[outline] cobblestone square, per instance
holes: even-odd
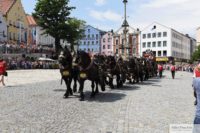
[[[8,71],[9,77],[5,79],[7,87],[0,86],[0,133],[47,133],[128,133],[168,133],[170,124],[192,124],[193,122],[195,110],[192,85],[192,74],[185,72],[176,72],[176,77],[173,81],[169,72],[165,71],[163,79],[154,78],[139,84],[126,84],[123,88],[111,90],[111,89],[107,87],[105,92],[101,92],[94,99],[90,99],[91,86],[90,82],[87,82],[84,90],[86,94],[86,98],[84,102],[80,102],[77,94],[67,99],[62,99],[65,92],[65,85],[60,86],[60,74],[58,70],[29,70],[25,71]]]

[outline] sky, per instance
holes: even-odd
[[[200,11],[199,7],[200,3],[200,0],[128,0],[127,7],[127,14],[128,18],[127,19],[130,26],[136,29],[138,28],[142,30],[146,27],[154,22],[157,22],[161,24],[174,29],[184,34],[188,34],[193,37],[195,37],[197,27],[200,27]],[[81,19],[87,22],[87,24],[92,25],[92,26],[103,30],[108,31],[112,29],[115,31],[119,29],[122,24],[124,17],[124,9],[123,0],[70,0],[70,5],[77,7],[72,12],[71,16],[76,18]],[[34,11],[34,7],[37,1],[38,0],[22,0],[23,5],[26,12],[30,14]]]

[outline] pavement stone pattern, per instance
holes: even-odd
[[[85,101],[81,102],[79,100],[79,94],[76,94],[67,99],[62,99],[65,92],[65,85],[60,85],[60,75],[58,70],[30,70],[26,71],[9,71],[9,76],[6,80],[7,87],[0,86],[0,133],[169,133],[169,124],[192,124],[193,122],[195,110],[193,94],[193,90],[191,85],[192,81],[192,74],[185,72],[177,72],[174,81],[171,77],[170,72],[164,72],[164,76],[162,79],[154,78],[139,84],[127,84],[122,88],[112,90],[107,87],[105,92],[101,92],[94,99],[90,99],[91,83],[87,81],[85,88]],[[38,77],[42,80],[38,83]]]

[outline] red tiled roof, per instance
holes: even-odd
[[[6,14],[10,9],[16,1],[17,0],[0,0],[0,11],[4,14],[2,15],[6,15]]]
[[[28,15],[27,16],[27,20],[29,25],[34,26],[38,25],[37,24],[34,18],[32,17],[34,16]]]

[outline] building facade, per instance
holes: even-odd
[[[157,58],[156,57],[157,61],[162,61],[166,62],[171,60],[178,61],[187,61],[191,59],[192,50],[191,45],[191,38],[187,35],[185,35],[176,31],[176,30],[169,28],[158,23],[153,23],[145,28],[141,33],[141,43],[140,47],[141,49],[140,51],[141,57],[145,51],[148,50],[152,50],[154,54]],[[195,41],[194,38],[193,41]]]
[[[42,30],[42,28],[38,26],[36,28],[36,45],[40,47],[46,47],[44,46],[49,47],[56,47],[54,46],[55,44],[55,39],[51,36],[47,34],[44,34],[44,30]]]
[[[200,44],[200,26],[198,29],[197,27],[196,38],[197,42],[197,46],[199,46]]]
[[[34,18],[32,17],[34,16],[28,15],[27,14],[28,25],[29,23],[28,37],[28,45],[33,46],[31,45],[36,45],[36,30],[37,24]]]
[[[83,38],[79,40],[78,47],[79,50],[84,50],[82,51],[88,52],[93,54],[97,53],[101,53],[101,38],[104,33],[105,35],[105,32],[96,28],[93,27],[89,25],[84,28],[85,32],[84,31],[84,36]]]
[[[7,25],[5,21],[1,12],[0,13],[0,41],[1,43],[6,42],[7,42]]]
[[[114,55],[113,48],[113,32],[111,31],[109,32],[108,32],[104,35],[102,36],[101,41],[101,53],[107,55]]]
[[[115,55],[119,55],[124,57],[125,58],[126,58],[130,56],[139,56],[139,38],[140,32],[138,28],[137,30],[129,26],[127,28],[127,41],[126,43],[128,44],[125,44],[124,33],[124,28],[122,27],[115,32],[113,36],[113,51]]]
[[[8,26],[8,41],[13,43],[15,44],[19,44],[26,45],[27,43],[28,24],[27,17],[26,19],[26,14],[22,5],[21,0],[0,0],[0,7],[6,22]]]

